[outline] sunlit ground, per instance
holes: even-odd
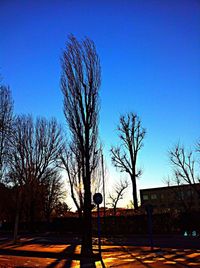
[[[120,246],[108,245],[110,246],[102,245],[102,256],[104,267],[137,267],[141,268],[162,267],[200,267],[200,249],[197,250],[193,249],[163,249],[155,248],[153,252],[147,247],[124,246]],[[27,240],[25,244],[21,243],[17,245],[13,245],[12,243],[5,243],[0,245],[0,267],[57,267],[55,268],[64,267],[80,267],[80,254],[81,246],[77,245],[65,244],[53,245],[45,243],[30,243],[32,242]],[[96,267],[103,267],[101,261],[96,261],[95,263]],[[94,253],[98,253],[98,249],[96,245],[93,247]],[[82,266],[85,267],[90,267],[89,263]]]

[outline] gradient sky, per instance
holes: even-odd
[[[62,108],[62,95],[60,89],[60,58],[69,33],[73,33],[77,38],[90,37],[95,43],[101,60],[102,74],[100,124],[100,138],[104,145],[108,171],[108,176],[111,182],[117,181],[126,175],[120,174],[111,166],[109,152],[110,146],[118,143],[117,132],[116,130],[120,114],[131,111],[135,112],[140,116],[147,133],[139,159],[139,166],[143,168],[144,173],[138,184],[140,188],[164,186],[163,178],[170,174],[170,165],[167,152],[176,142],[180,142],[189,148],[200,138],[200,2],[196,0],[141,1],[127,0],[99,0],[83,1],[79,0],[47,1],[18,1],[0,0],[0,73],[3,78],[3,82],[10,85],[15,103],[15,113],[30,113],[35,116],[40,115],[48,117],[55,116],[61,123],[65,124]],[[127,195],[127,200],[132,198]]]

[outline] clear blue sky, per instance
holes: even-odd
[[[147,130],[147,135],[140,156],[140,165],[144,171],[143,175],[139,182],[140,188],[161,186],[163,177],[168,175],[170,171],[167,150],[179,140],[190,148],[200,136],[200,2],[196,0],[141,1],[127,0],[99,0],[83,1],[79,0],[47,1],[18,1],[0,0],[0,72],[3,78],[3,82],[9,84],[12,89],[16,113],[30,113],[49,117],[56,116],[60,122],[64,123],[64,117],[62,111],[62,97],[59,86],[61,69],[60,64],[60,59],[68,34],[72,33],[79,38],[86,36],[90,37],[95,43],[101,60],[102,74],[100,124],[100,136],[105,148],[110,177],[117,180],[118,175],[110,165],[109,152],[110,146],[118,143],[116,128],[120,114],[130,111],[136,112],[141,118],[144,126]]]

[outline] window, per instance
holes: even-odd
[[[157,199],[157,195],[155,194],[151,194],[151,199],[153,200]]]
[[[143,200],[148,200],[149,199],[148,194],[143,194]]]
[[[182,191],[178,191],[180,192],[175,193],[175,199],[177,195],[178,199],[178,200],[182,200],[186,198],[186,196],[184,192]]]
[[[188,197],[192,197],[193,196],[193,192],[191,188],[190,190],[187,191],[187,195]]]

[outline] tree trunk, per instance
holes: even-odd
[[[138,207],[138,203],[137,194],[137,190],[136,179],[134,175],[132,175],[131,178],[133,190],[133,199],[134,209],[136,209],[137,211]]]
[[[18,234],[19,219],[19,209],[17,209],[16,212],[15,220],[14,231],[13,240],[15,244],[17,242]]]
[[[90,185],[91,184],[87,183],[87,187],[85,187],[84,198],[84,202],[83,221],[83,227],[82,248],[81,252],[82,256],[92,256],[92,224],[91,205],[91,196]]]
[[[29,230],[32,232],[36,230],[34,230],[35,220],[35,204],[33,195],[31,193],[30,198],[31,198],[30,203],[30,209],[29,214],[30,212],[29,219]]]
[[[83,180],[84,184],[84,202],[83,221],[83,235],[82,248],[82,252],[81,252],[83,256],[92,256],[92,223],[91,204],[91,185],[90,178],[91,180],[90,169],[90,157],[89,152],[90,154],[89,147],[89,128],[87,125],[85,128],[85,139],[86,143],[85,148],[85,176]]]
[[[83,213],[81,209],[79,208],[78,210],[79,220],[82,221]]]
[[[113,209],[114,214],[113,212],[114,220],[114,233],[116,230],[117,222],[116,213],[117,215],[117,210],[116,205]]]
[[[20,213],[21,196],[21,191],[19,188],[19,192],[17,194],[17,198],[16,202],[17,201],[16,211],[15,220],[14,229],[13,240],[15,244],[17,242],[18,234],[19,221]]]

